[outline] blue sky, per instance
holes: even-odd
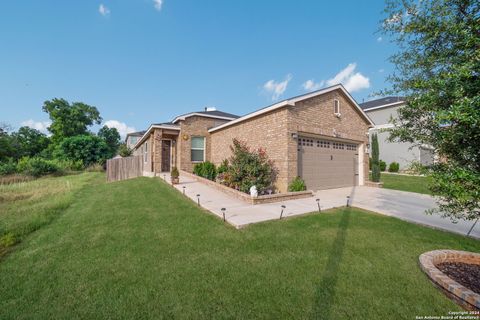
[[[220,110],[242,115],[277,101],[341,81],[359,102],[370,99],[372,93],[389,85],[383,79],[393,68],[386,60],[395,48],[376,32],[384,4],[384,0],[358,1],[272,1],[128,0],[32,1],[3,1],[0,6],[0,122],[5,122],[16,128],[25,123],[42,130],[48,123],[48,117],[41,109],[43,101],[59,96],[70,101],[81,101],[95,106],[99,109],[104,120],[124,133],[128,130],[147,128],[150,123],[169,121],[176,115],[213,106]]]

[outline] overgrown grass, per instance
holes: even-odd
[[[418,266],[418,256],[425,251],[443,248],[480,251],[480,242],[460,236],[427,228],[357,209],[338,209],[319,214],[259,224],[237,231],[201,209],[158,179],[141,178],[109,184],[101,183],[95,178],[89,187],[76,192],[74,203],[56,220],[30,236],[0,263],[0,318],[70,319],[74,318],[147,319],[177,318],[188,319],[260,318],[279,319],[305,318],[338,319],[414,319],[416,315],[444,315],[459,308],[431,284]]]
[[[86,173],[60,177],[55,177],[41,178],[36,180],[5,185],[0,185],[0,256],[5,253],[7,248],[19,242],[29,234],[48,224],[68,207],[74,199],[74,193],[96,178],[103,176],[98,174]]]

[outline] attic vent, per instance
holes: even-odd
[[[217,110],[216,107],[205,107],[205,111],[208,111],[206,112],[211,111],[216,111]]]

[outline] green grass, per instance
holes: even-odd
[[[459,308],[431,284],[418,266],[418,256],[425,251],[442,248],[480,251],[480,242],[457,235],[426,228],[391,218],[356,209],[339,209],[317,214],[254,225],[242,230],[236,230],[201,209],[158,179],[142,178],[108,184],[104,183],[104,176],[96,174],[88,187],[76,192],[74,202],[56,219],[28,237],[0,262],[0,319],[76,319],[152,319],[171,318],[194,319],[255,318],[282,319],[303,318],[338,319],[414,319],[416,315],[440,315]]]
[[[429,178],[421,176],[413,176],[393,174],[382,172],[381,175],[381,180],[384,184],[383,187],[389,189],[427,194],[431,194],[431,192],[428,188]],[[370,178],[371,180],[371,173]]]
[[[80,174],[65,176],[60,178],[56,177],[51,177],[43,178],[27,182],[4,185],[0,185],[0,256],[5,253],[8,246],[15,244],[31,233],[50,223],[60,214],[73,202],[75,193],[83,187],[91,182],[95,175],[91,173]]]

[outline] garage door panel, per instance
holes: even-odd
[[[348,186],[352,186],[356,184],[356,175],[357,159],[356,155],[357,145],[329,140],[303,137],[299,137],[298,150],[298,161],[299,174],[304,180],[308,189],[316,190]]]

